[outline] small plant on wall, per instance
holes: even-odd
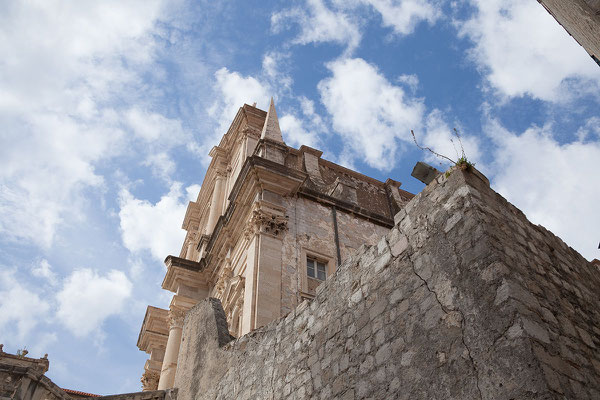
[[[412,129],[411,132],[415,144],[419,149],[428,151],[438,157],[449,161],[456,167],[462,170],[470,170],[476,165],[469,161],[465,153],[460,134],[456,128],[452,129],[459,143],[460,147],[460,156],[458,153],[454,140],[450,139],[455,149],[457,157],[456,161],[446,156],[436,152],[429,147],[419,145],[417,141],[416,136]],[[449,169],[446,173],[446,177],[448,177],[450,173]]]

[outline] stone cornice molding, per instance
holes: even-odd
[[[167,268],[167,272],[162,283],[162,288],[174,292],[172,293],[177,293],[179,284],[182,283],[190,287],[201,287],[207,284],[204,276],[201,272],[201,267],[200,263],[171,255],[169,255],[165,260],[165,264]]]
[[[201,218],[200,212],[201,214],[201,209],[200,205],[196,202],[190,201],[188,204],[182,225],[182,229],[187,230],[191,229],[190,225],[199,225]]]
[[[164,340],[160,338],[161,334],[165,339],[168,334],[168,325],[167,321],[168,317],[168,310],[162,309],[157,307],[149,306],[148,305],[137,341],[137,346],[141,351],[149,352],[152,346],[154,346],[162,340]]]

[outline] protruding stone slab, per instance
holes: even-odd
[[[438,177],[441,173],[440,171],[433,167],[428,164],[418,161],[414,167],[411,175],[422,182],[428,184]]]

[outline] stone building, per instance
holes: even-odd
[[[174,386],[184,318],[187,312],[200,301],[209,297],[219,299],[224,309],[229,333],[234,337],[239,337],[286,315],[305,299],[312,299],[318,286],[335,272],[339,264],[363,244],[374,244],[393,227],[393,217],[414,195],[399,189],[400,183],[391,179],[381,182],[321,158],[321,151],[305,146],[296,149],[286,145],[280,129],[274,104],[272,99],[267,113],[248,104],[240,108],[228,131],[210,153],[212,158],[196,201],[189,203],[182,226],[187,232],[180,254],[167,256],[166,261],[167,271],[161,287],[174,293],[168,311],[149,306],[145,315],[138,341],[138,347],[150,355],[145,365],[142,380],[144,390],[166,389]]]
[[[600,0],[537,0],[556,20],[588,53],[600,66]]]

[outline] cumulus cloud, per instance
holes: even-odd
[[[132,123],[145,124],[142,128],[132,130],[139,135],[154,135],[162,125],[173,131],[177,124],[154,113],[141,114],[140,118],[120,112],[124,103],[145,101],[147,93],[142,77],[156,56],[156,23],[163,8],[162,0],[124,2],[110,1],[91,4],[65,3],[58,7],[52,2],[24,2],[4,4],[0,19],[0,53],[9,55],[0,66],[0,121],[2,125],[0,155],[4,163],[0,171],[0,234],[7,239],[25,239],[47,248],[52,244],[58,227],[68,218],[83,218],[80,207],[86,200],[82,193],[90,189],[102,189],[104,178],[97,171],[97,164],[121,154],[131,143],[125,133]],[[113,105],[118,98],[118,107]]]
[[[353,8],[362,5],[370,6],[380,14],[383,26],[392,28],[395,34],[402,35],[407,35],[412,33],[417,25],[423,21],[433,24],[441,15],[439,1],[415,0],[336,0],[335,3],[342,8]]]
[[[411,141],[410,129],[421,124],[424,110],[422,100],[408,96],[402,88],[391,84],[376,67],[359,58],[337,60],[326,65],[333,75],[319,82],[318,87],[322,102],[331,116],[333,128],[344,140],[355,156],[359,157],[373,167],[387,171],[393,167],[398,148],[397,139]]]
[[[430,148],[434,151],[456,161],[463,156],[463,150],[465,156],[470,162],[479,163],[481,158],[480,143],[479,139],[474,136],[465,134],[457,129],[460,139],[460,141],[454,132],[455,127],[450,127],[441,111],[436,109],[431,112],[427,117],[425,123],[425,136],[420,144]],[[432,163],[441,163],[447,167],[449,162],[440,158],[429,152],[424,153],[427,160]],[[477,168],[482,168],[479,164]]]
[[[92,269],[84,268],[72,272],[65,280],[62,288],[57,294],[58,309],[56,316],[75,336],[82,337],[98,329],[106,318],[121,313],[127,300],[131,296],[132,284],[123,271],[111,270],[105,275],[101,275]]]
[[[4,165],[0,172],[0,230],[5,238],[25,238],[39,245],[48,247],[52,243],[56,229],[65,216],[80,217],[78,204],[82,200],[80,196],[84,188],[103,186],[104,178],[96,173],[94,164],[112,151],[114,146],[119,142],[121,135],[118,129],[111,127],[90,127],[83,129],[68,116],[43,114],[30,116],[25,126],[18,127],[16,121],[8,121],[0,140],[7,145],[0,147],[0,156],[3,160]]]
[[[342,11],[334,11],[327,7],[322,0],[306,0],[306,7],[295,7],[276,13],[271,16],[271,24],[272,30],[276,33],[288,28],[292,24],[297,24],[301,30],[292,42],[296,44],[323,43],[332,42],[346,47],[346,51],[350,53],[359,45],[361,39],[361,35],[358,24],[348,15]]]
[[[312,147],[316,147],[318,142],[318,138],[315,132],[310,132],[305,129],[303,120],[291,114],[287,114],[279,118],[280,126],[287,144],[294,147],[298,147],[302,145],[306,145]]]
[[[560,144],[555,138],[550,124],[542,127],[531,127],[521,134],[510,132],[493,119],[486,128],[495,144],[493,169],[495,173],[492,182],[495,189],[522,210],[532,222],[543,225],[589,259],[598,257],[597,247],[598,243],[597,230],[600,225],[600,214],[597,210],[597,204],[600,197],[600,186],[595,175],[600,157],[600,142],[596,141],[588,143],[578,140]]]
[[[527,95],[547,101],[560,101],[569,97],[570,88],[574,86],[581,90],[585,89],[590,92],[598,91],[600,84],[600,74],[597,66],[589,56],[540,4],[533,1],[509,0],[470,0],[476,10],[474,16],[459,27],[460,34],[471,39],[475,43],[470,55],[484,74],[490,86],[503,96],[514,97]]]
[[[209,114],[218,121],[219,125],[218,131],[216,132],[215,139],[221,137],[226,131],[238,110],[244,103],[249,104],[257,102],[258,106],[263,108],[268,106],[271,95],[271,89],[268,84],[252,76],[244,76],[235,71],[231,72],[224,67],[215,72],[215,88],[218,95],[218,98],[209,109]]]
[[[32,267],[31,272],[33,276],[45,279],[50,285],[54,286],[57,282],[57,277],[48,261],[45,259],[41,259],[37,264]]]
[[[48,301],[42,298],[39,293],[30,289],[16,278],[15,270],[3,268],[0,272],[0,316],[0,336],[13,343],[25,340],[26,336],[46,317],[50,309],[50,305]]]
[[[193,189],[183,192],[181,184],[176,182],[171,185],[170,191],[155,204],[148,201],[135,198],[127,189],[122,189],[119,197],[120,209],[119,215],[122,241],[127,249],[134,253],[146,250],[150,252],[152,256],[161,262],[168,254],[177,254],[185,237],[185,231],[181,229],[181,226],[189,200],[196,200],[198,185],[193,185]]]
[[[270,82],[281,91],[282,90],[290,91],[292,86],[293,80],[288,71],[288,67],[290,54],[276,51],[270,51],[263,56],[262,67],[263,72]]]
[[[180,120],[170,119],[158,113],[140,109],[139,107],[133,107],[125,113],[126,122],[136,137],[146,142],[159,144],[163,147],[166,146],[171,147],[174,145],[184,142],[188,136],[183,129]]]

